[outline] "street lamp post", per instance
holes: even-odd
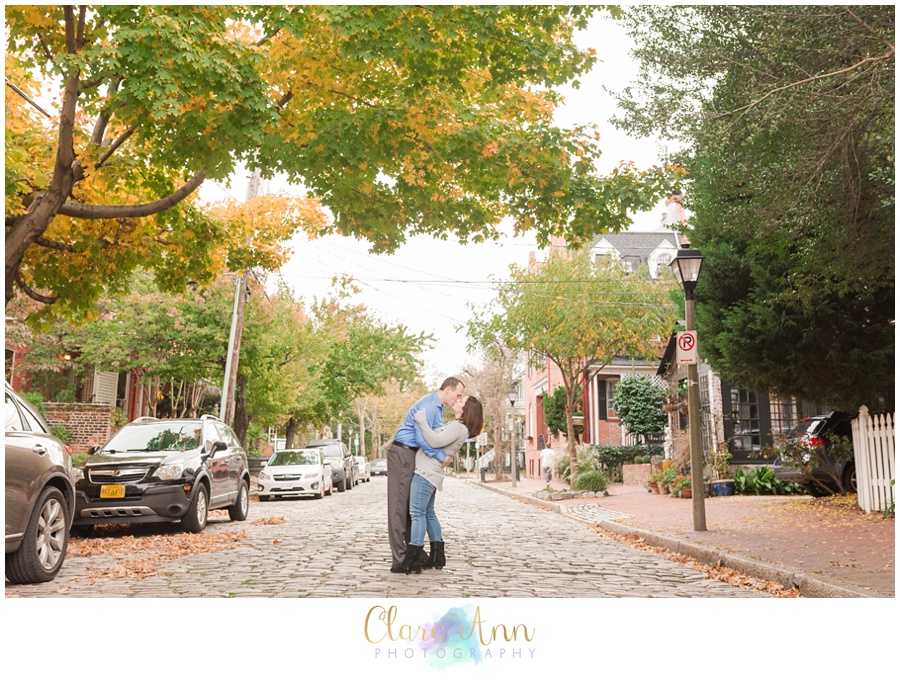
[[[699,397],[699,380],[697,363],[687,364],[690,450],[693,523],[695,531],[706,531],[705,505],[703,479],[703,467]],[[702,263],[703,257],[700,251],[695,249],[680,249],[675,259],[671,262],[670,267],[684,290],[685,298],[686,330],[694,331],[695,321],[694,292]]]
[[[518,465],[517,456],[515,448],[515,406],[518,396],[518,392],[514,385],[509,390],[508,395],[511,407],[510,438],[510,442],[512,473],[512,487],[516,487],[518,478]]]

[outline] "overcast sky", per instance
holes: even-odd
[[[467,338],[455,329],[469,318],[469,305],[489,306],[495,296],[489,279],[506,277],[511,263],[525,265],[532,250],[541,255],[533,236],[510,237],[497,243],[466,245],[424,237],[411,237],[394,255],[369,255],[367,242],[346,237],[332,236],[311,241],[300,235],[292,241],[294,256],[281,270],[281,275],[297,295],[308,300],[327,294],[332,276],[347,273],[355,278],[362,291],[358,299],[383,321],[404,323],[414,332],[429,332],[435,336],[434,348],[424,354],[426,381],[433,385],[445,376],[459,372],[468,362],[479,366],[480,360],[466,351]],[[637,72],[629,57],[630,42],[622,27],[600,15],[578,37],[579,45],[596,49],[599,61],[591,73],[581,79],[581,90],[565,89],[565,103],[557,113],[557,124],[566,127],[580,123],[595,123],[601,131],[601,172],[606,172],[623,160],[634,161],[640,169],[660,162],[656,141],[631,139],[608,123],[615,110],[614,100],[603,91],[603,85],[618,91],[625,87]],[[654,229],[664,207],[662,201],[656,210],[635,216],[635,229]],[[226,190],[240,201],[246,197],[248,180],[246,173],[238,175]],[[208,182],[204,184],[204,198],[218,198],[226,188]],[[270,189],[283,189],[270,183]]]

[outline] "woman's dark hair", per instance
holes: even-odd
[[[483,424],[483,408],[481,402],[473,396],[469,396],[466,401],[463,407],[463,413],[459,421],[468,428],[468,432],[469,438],[473,438],[482,432]]]

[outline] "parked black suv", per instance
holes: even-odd
[[[333,484],[340,493],[351,488],[359,481],[358,467],[346,445],[341,441],[334,439],[322,439],[309,442],[304,448],[321,448],[327,462],[331,463]]]
[[[139,418],[121,429],[103,446],[91,447],[89,458],[82,468],[75,470],[76,488],[76,504],[74,528],[99,524],[173,521],[180,520],[185,532],[198,533],[206,527],[208,510],[227,508],[231,520],[242,521],[248,514],[250,478],[246,454],[233,431],[213,415],[199,418],[175,419]]]
[[[840,411],[835,411],[829,414],[802,419],[787,436],[787,451],[793,455],[787,458],[777,457],[772,464],[777,479],[803,485],[811,495],[818,496],[841,492],[853,493],[857,491],[855,462],[852,451],[852,424],[854,416]]]

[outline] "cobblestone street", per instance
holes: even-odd
[[[245,532],[236,548],[189,555],[162,564],[157,574],[143,578],[93,578],[96,569],[111,566],[127,558],[103,555],[68,557],[56,581],[44,584],[16,586],[6,583],[6,597],[317,597],[455,598],[726,597],[772,597],[766,593],[741,589],[710,579],[689,567],[608,539],[583,522],[494,493],[469,482],[448,478],[436,504],[446,540],[448,563],[444,570],[409,576],[391,574],[386,533],[386,477],[374,477],[372,481],[322,500],[298,499],[261,503],[253,498],[248,519],[240,524],[212,518],[205,534]],[[179,534],[178,525],[153,528],[162,533]],[[269,518],[284,518],[284,523],[252,524]]]

